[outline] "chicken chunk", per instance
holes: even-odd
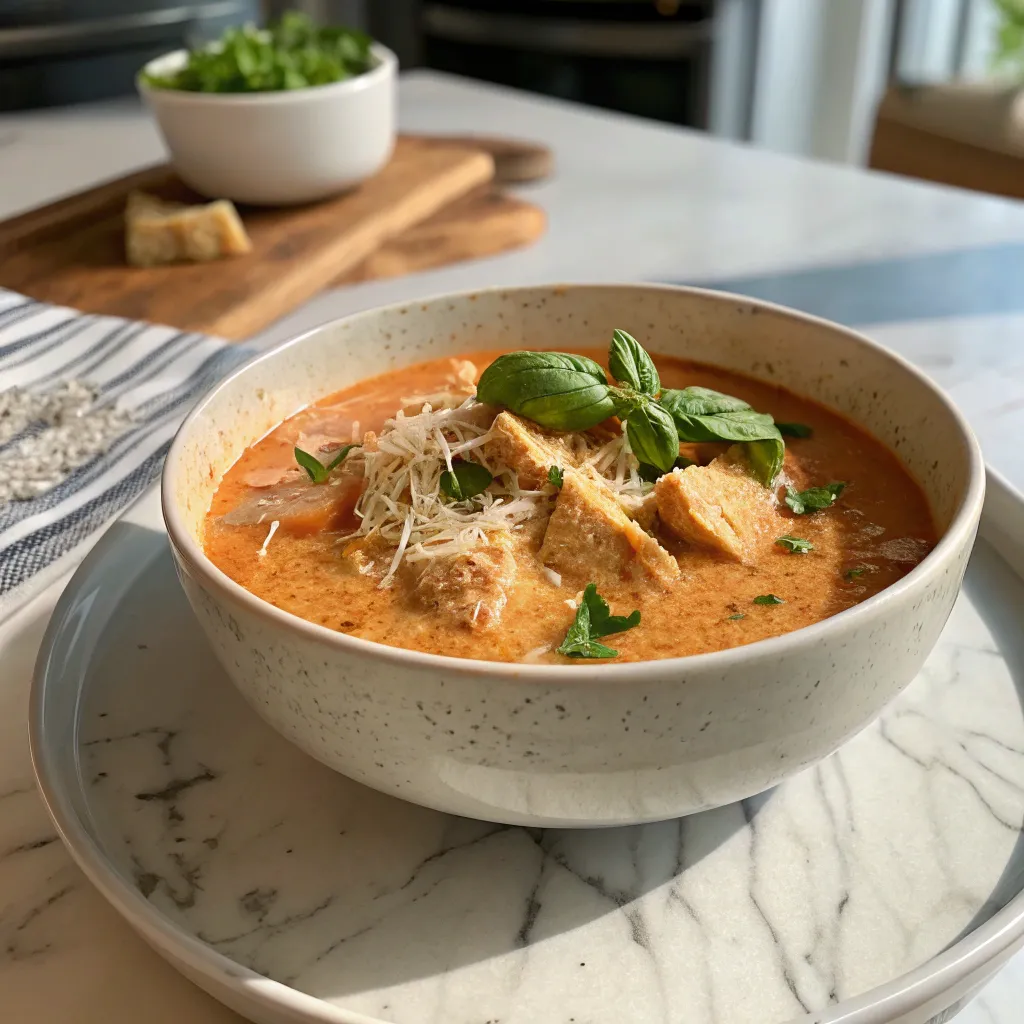
[[[324,484],[314,484],[308,481],[291,482],[275,487],[255,490],[246,496],[235,509],[221,517],[219,521],[228,526],[247,526],[278,521],[283,532],[298,536],[305,536],[320,532],[347,529],[358,523],[352,512],[362,492],[363,481],[357,477],[341,475]]]
[[[547,433],[504,410],[494,420],[492,427],[494,435],[488,446],[494,456],[517,473],[520,487],[524,489],[538,489],[548,482],[548,473],[551,466],[563,468],[576,466],[576,462],[568,446],[557,434]]]
[[[756,553],[758,542],[780,524],[772,492],[751,476],[742,447],[734,445],[706,466],[691,466],[660,477],[655,489],[660,520],[668,531],[694,546],[715,552],[739,562],[750,562]]]
[[[592,580],[601,574],[619,579],[642,579],[667,585],[680,576],[680,569],[674,557],[627,515],[608,488],[600,479],[577,470],[567,470],[544,539],[540,554],[543,562],[559,570]]]
[[[437,558],[429,563],[415,584],[414,591],[420,602],[472,630],[486,630],[498,623],[515,582],[517,570],[515,559],[506,545],[492,544],[467,553]]]

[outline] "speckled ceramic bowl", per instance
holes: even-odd
[[[314,757],[360,782],[416,803],[482,819],[542,826],[616,825],[669,818],[724,804],[764,790],[825,756],[866,725],[914,676],[937,639],[955,600],[975,535],[984,495],[984,469],[978,446],[965,422],[945,397],[910,365],[850,330],[778,307],[700,290],[639,285],[554,287],[488,291],[369,311],[323,326],[245,366],[213,391],[185,421],[168,455],[163,481],[163,511],[182,585],[214,650],[240,691],[269,723]],[[221,476],[251,441],[311,401],[399,365],[486,348],[593,346],[622,323],[630,323],[652,351],[705,361],[785,385],[849,415],[898,452],[927,492],[942,538],[932,553],[900,582],[852,609],[797,632],[722,652],[646,663],[573,667],[487,663],[409,652],[342,635],[292,616],[254,597],[218,570],[202,553],[202,521]]]

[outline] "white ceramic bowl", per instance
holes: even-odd
[[[208,94],[149,87],[140,75],[138,90],[155,116],[177,174],[194,190],[206,196],[259,205],[290,205],[317,200],[354,187],[380,170],[390,157],[395,142],[397,99],[397,59],[391,51],[375,42],[371,51],[378,64],[367,73],[333,84],[288,91],[239,94]],[[146,64],[143,73],[169,74],[180,68],[188,56],[182,49]]]
[[[974,540],[984,494],[984,467],[976,440],[947,398],[906,362],[850,330],[768,304],[700,290],[633,285],[544,287],[464,294],[366,312],[318,328],[245,366],[213,391],[186,420],[169,451],[163,481],[163,511],[181,581],[217,656],[248,701],[281,733],[332,768],[384,792],[454,813],[511,823],[550,826],[614,825],[675,817],[751,796],[823,758],[872,720],[910,681],[933,646],[952,608]],[[797,632],[726,651],[685,658],[587,668],[490,663],[407,652],[339,634],[286,613],[256,598],[219,571],[204,555],[200,541],[204,516],[221,476],[251,441],[309,402],[392,367],[484,348],[600,346],[618,325],[630,328],[652,351],[705,361],[788,386],[849,415],[900,454],[928,495],[942,537],[934,550],[901,581],[852,609]]]

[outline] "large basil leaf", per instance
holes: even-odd
[[[609,367],[612,375],[616,381],[627,384],[635,390],[652,397],[657,395],[661,388],[660,379],[657,369],[648,353],[632,336],[621,330],[614,330],[609,355]]]
[[[499,356],[483,373],[476,388],[479,402],[506,408],[545,427],[560,430],[585,430],[619,412],[620,405],[599,364],[583,356],[553,352],[520,351]]]
[[[745,445],[745,450],[752,474],[760,482],[768,488],[772,485],[782,468],[784,459],[785,445],[781,437],[771,438],[750,442]]]
[[[679,455],[679,436],[671,413],[656,402],[650,402],[630,412],[627,418],[627,433],[630,446],[634,454],[641,464],[649,464],[664,472],[671,470]]]
[[[727,441],[744,443],[752,474],[766,486],[771,486],[782,467],[784,456],[784,441],[770,414],[757,413],[745,401],[705,388],[692,387],[680,390],[667,390],[662,393],[661,404],[671,413],[677,427],[679,438],[685,442]]]
[[[740,399],[710,389],[697,386],[692,386],[678,390],[666,389],[661,396],[661,403],[671,410],[674,416],[703,416],[744,411],[752,409],[749,404]]]

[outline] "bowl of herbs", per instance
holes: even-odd
[[[259,205],[289,205],[317,200],[352,188],[377,172],[389,160],[395,141],[397,59],[392,52],[359,31],[336,26],[319,26],[303,15],[292,12],[266,28],[247,26],[230,29],[217,41],[199,49],[177,51],[148,62],[137,78],[138,90],[155,117],[177,173],[187,185],[203,195]]]

